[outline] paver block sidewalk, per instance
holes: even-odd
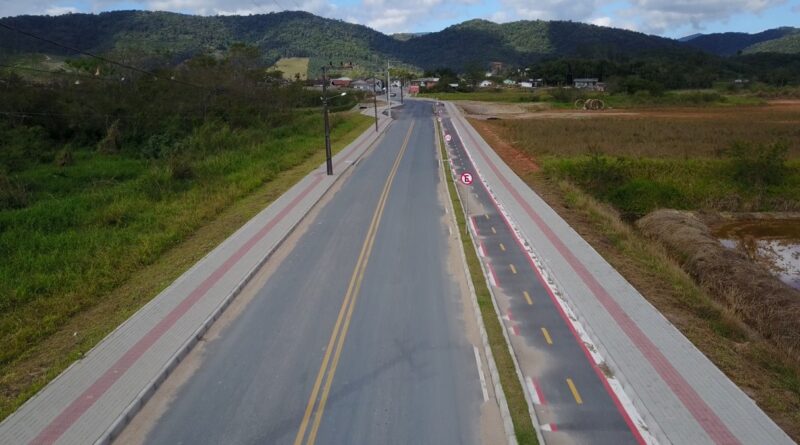
[[[379,133],[371,126],[352,143],[334,157],[336,176],[326,176],[324,165],[316,169],[249,221],[110,334],[81,359],[77,361],[0,424],[0,444],[88,444],[109,442],[125,425],[241,289],[252,275],[333,184],[340,173],[365,153],[391,123],[390,119],[381,117]]]
[[[545,268],[545,274],[553,280],[557,290],[563,294],[629,396],[656,438],[663,443],[689,444],[715,443],[772,444],[789,444],[793,442],[753,401],[730,380],[528,186],[511,170],[471,126],[452,103],[445,103],[449,114],[481,177],[485,180],[496,199]]]

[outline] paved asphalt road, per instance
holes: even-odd
[[[637,442],[638,432],[629,425],[627,415],[617,407],[615,396],[606,386],[605,378],[589,358],[581,340],[571,329],[559,307],[552,299],[509,226],[495,205],[487,190],[477,180],[469,186],[461,184],[459,189],[486,265],[492,278],[494,288],[508,332],[534,402],[534,408],[541,424],[546,425],[542,433],[547,443],[625,444]],[[450,137],[447,147],[457,177],[466,172],[475,174],[475,169],[449,119],[442,109],[444,130]]]
[[[356,444],[362,443],[467,444],[480,441],[482,391],[473,347],[465,335],[460,289],[448,269],[448,232],[437,190],[440,181],[430,104],[411,101],[394,112],[397,121],[320,212],[316,219],[239,317],[222,331],[219,338],[207,344],[202,362],[146,437],[149,444],[289,444],[293,443]]]

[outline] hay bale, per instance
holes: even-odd
[[[635,225],[647,236],[663,243],[681,262],[684,269],[698,282],[708,289],[712,296],[732,310],[749,326],[796,358],[800,358],[800,293],[782,282],[761,265],[754,262],[741,252],[726,248],[713,236],[709,227],[694,212],[671,210],[657,210],[638,220]]]

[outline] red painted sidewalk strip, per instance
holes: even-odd
[[[588,270],[563,243],[544,221],[521,196],[484,152],[469,131],[466,131],[480,155],[503,185],[570,265],[612,317],[645,357],[715,443],[722,444],[739,444],[738,440],[711,409],[645,334],[639,328],[621,307],[606,291]]]
[[[119,378],[125,372],[159,339],[245,255],[262,239],[301,201],[326,177],[318,174],[312,183],[308,186],[266,225],[255,235],[242,246],[196,288],[163,319],[155,326],[118,360],[114,365],[68,406],[34,439],[29,443],[38,445],[51,444],[57,441]],[[339,165],[345,160],[343,155],[335,165]],[[350,151],[354,151],[366,142],[365,140]]]

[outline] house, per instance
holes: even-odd
[[[490,87],[494,85],[494,82],[493,82],[489,80],[483,80],[479,85],[480,88],[486,88]]]
[[[439,82],[440,78],[436,77],[429,77],[425,78],[422,78],[411,80],[410,83],[413,86],[418,86],[422,88],[430,88],[434,86]]]
[[[490,72],[492,76],[501,74],[504,68],[504,64],[501,62],[490,62]]]
[[[351,82],[349,86],[354,89],[364,91],[369,91],[370,89],[370,85],[367,81],[361,80],[358,80]]]
[[[345,88],[349,87],[351,82],[352,82],[352,79],[348,77],[339,77],[341,78],[331,79],[330,81],[330,85],[336,87],[340,87]]]
[[[574,87],[578,89],[588,89],[593,90],[597,89],[599,81],[597,78],[574,78]]]
[[[379,78],[372,77],[370,78],[364,79],[373,90],[374,91],[382,91],[383,87],[383,80]]]
[[[507,86],[512,86],[517,85],[517,82],[511,79],[507,79],[503,81],[503,84]]]
[[[532,88],[534,87],[532,82],[528,81],[522,81],[518,84],[522,88]]]

